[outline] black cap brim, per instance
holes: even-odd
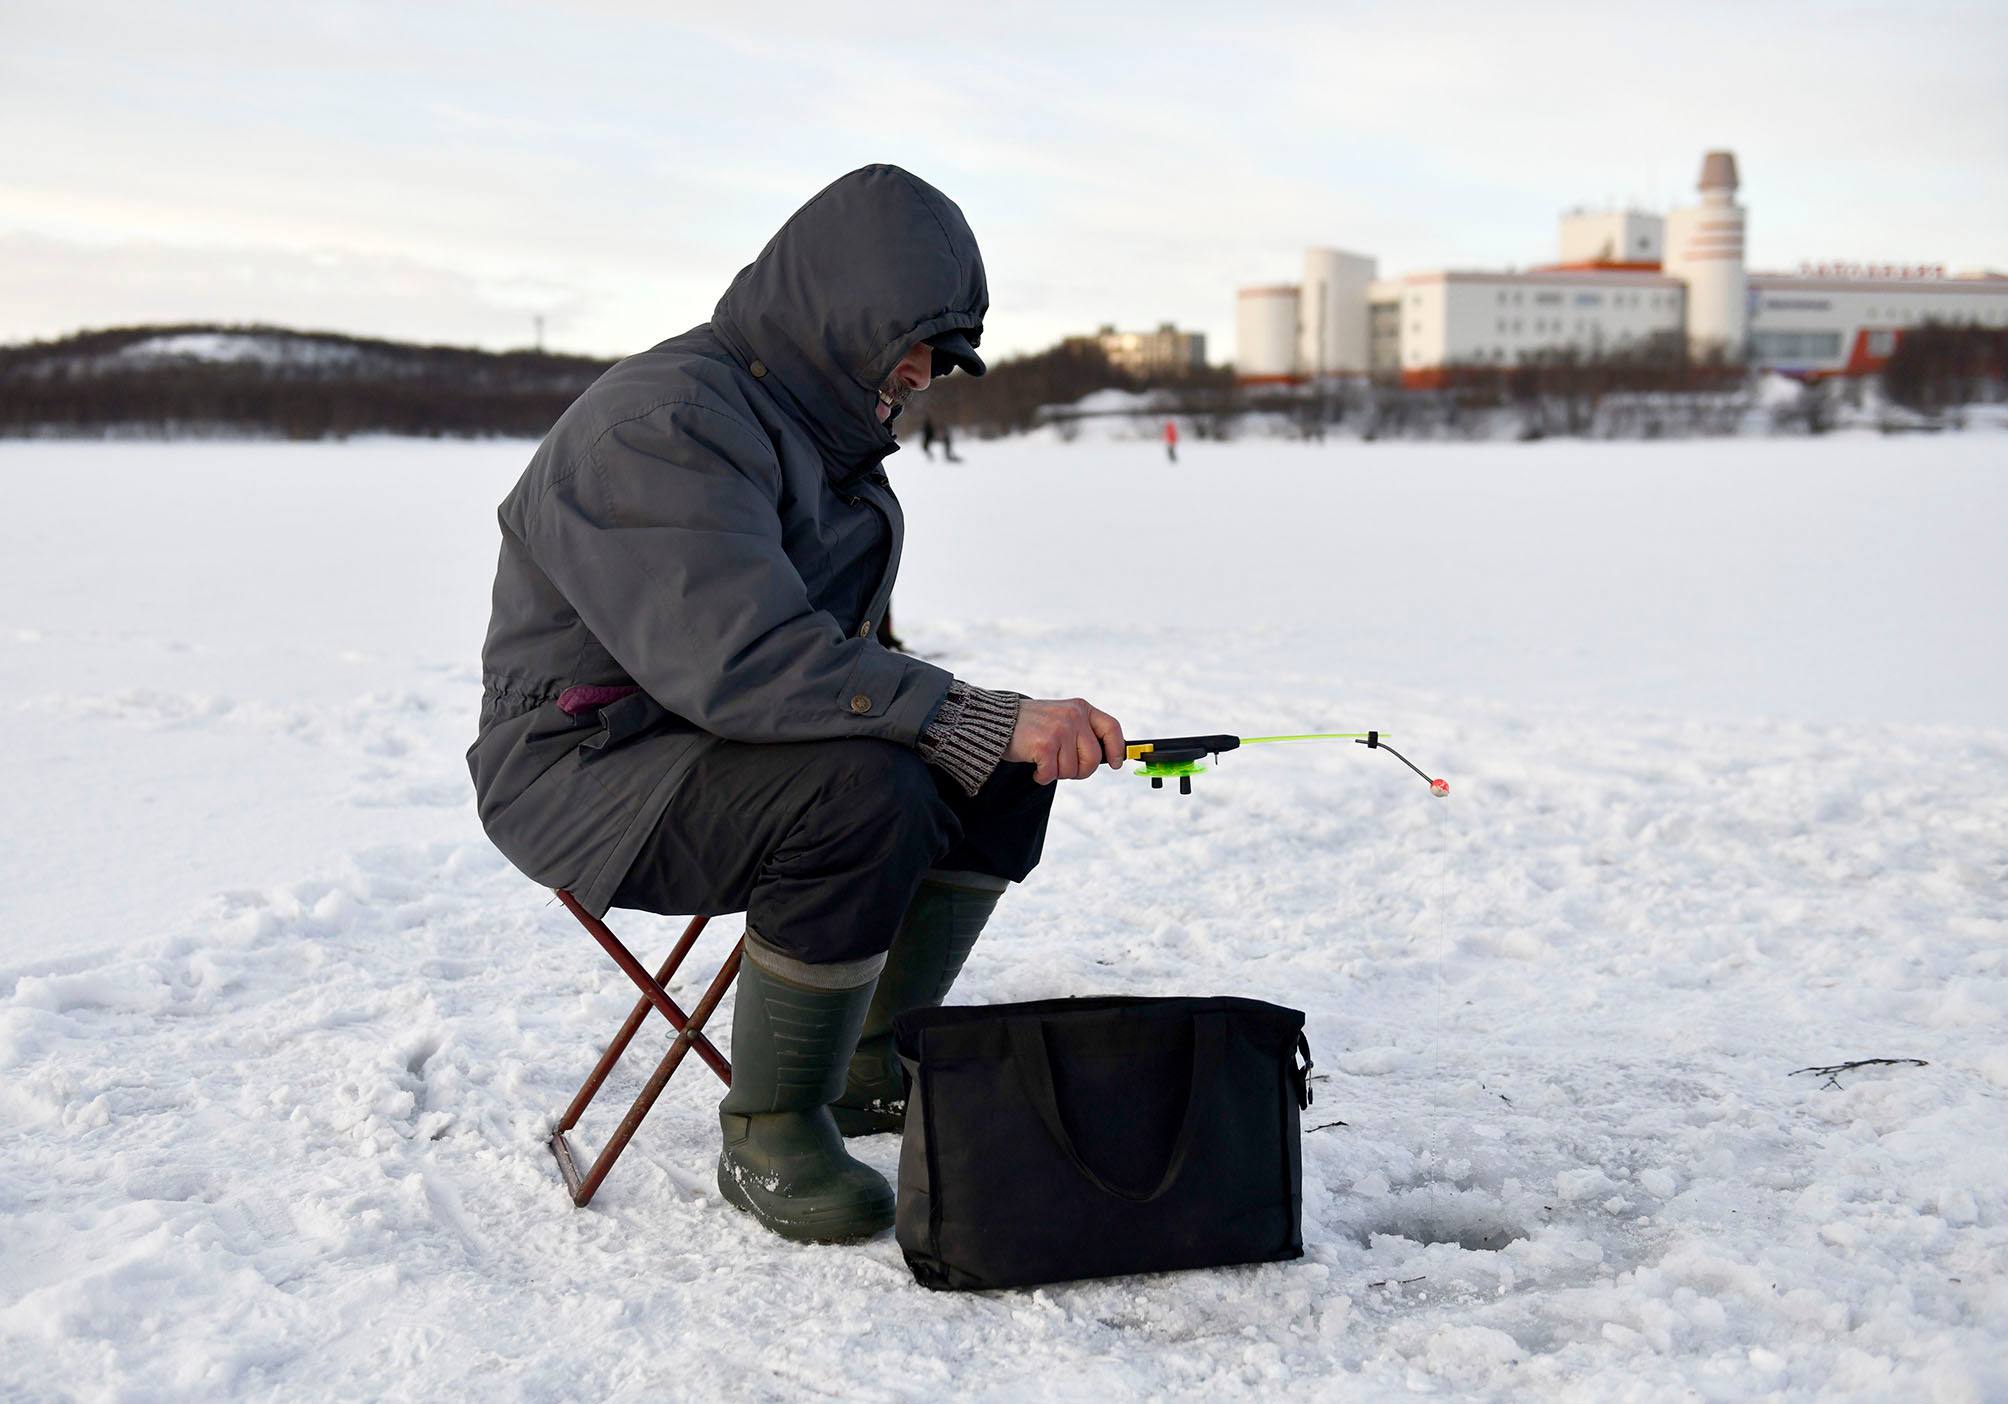
[[[952,369],[960,369],[970,376],[982,376],[986,371],[986,367],[966,332],[957,330],[942,333],[927,339],[934,351],[932,373],[936,378],[945,375]]]

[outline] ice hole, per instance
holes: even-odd
[[[1358,1236],[1362,1246],[1369,1246],[1376,1235],[1399,1237],[1425,1246],[1450,1242],[1471,1252],[1499,1252],[1514,1242],[1528,1237],[1528,1231],[1519,1225],[1468,1215],[1412,1212],[1383,1217],[1360,1227]]]

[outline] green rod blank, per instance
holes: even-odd
[[[1315,733],[1311,734],[1288,735],[1242,738],[1243,745],[1271,742],[1299,741],[1329,739],[1366,739],[1370,733]],[[1392,733],[1379,733],[1382,738],[1388,737]]]

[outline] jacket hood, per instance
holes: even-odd
[[[839,177],[792,215],[753,262],[741,270],[715,308],[712,324],[729,349],[769,388],[816,442],[833,470],[843,476],[874,466],[897,446],[891,427],[876,419],[877,390],[914,343],[949,330],[961,331],[977,344],[987,306],[987,281],[977,242],[959,208],[939,191],[896,165],[871,165]]]

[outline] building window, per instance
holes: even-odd
[[[1499,333],[1503,335],[1507,329],[1507,324],[1506,319],[1500,318],[1497,323],[1497,329]]]
[[[1797,364],[1808,362],[1837,360],[1840,355],[1840,333],[1833,331],[1759,331],[1751,334],[1751,347],[1754,358],[1761,362]]]

